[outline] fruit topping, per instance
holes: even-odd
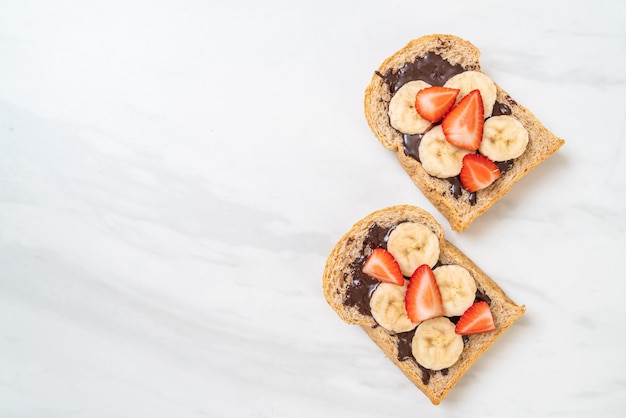
[[[479,71],[466,71],[450,78],[444,85],[444,87],[457,89],[461,90],[458,97],[459,101],[470,92],[473,90],[479,90],[481,94],[481,98],[483,102],[484,116],[486,118],[492,115],[493,108],[497,98],[497,87],[493,80],[485,74]]]
[[[474,151],[478,149],[482,140],[484,120],[484,110],[481,95],[479,90],[473,90],[460,101],[444,118],[442,124],[443,131],[446,138],[450,143],[460,148]]]
[[[462,336],[455,333],[455,325],[447,318],[443,317],[439,317],[424,321],[418,326],[416,331],[412,340],[412,353],[417,362],[422,366],[431,370],[441,370],[452,366],[457,362],[464,348],[463,340]]]
[[[463,159],[463,165],[460,172],[460,180],[464,188],[471,193],[485,188],[494,182],[498,178],[501,176],[501,172],[495,163],[485,156],[478,154],[468,154]]]
[[[417,93],[415,101],[415,108],[422,118],[434,123],[440,121],[454,105],[460,90],[456,89],[438,86],[433,86],[421,90]]]
[[[465,335],[483,333],[495,330],[496,328],[489,305],[483,301],[479,301],[470,306],[463,314],[457,323],[455,329],[456,334]]]
[[[512,116],[504,115],[491,117],[484,122],[483,138],[479,148],[479,152],[494,161],[507,161],[521,156],[524,152],[529,141],[528,131],[524,127],[521,122]]]
[[[421,80],[416,80],[407,83],[398,90],[391,99],[389,103],[388,115],[391,126],[402,133],[411,135],[424,133],[431,125],[431,122],[421,117],[415,108],[416,96],[419,91],[431,85]]]
[[[404,276],[409,277],[415,272],[416,268],[423,264],[427,264],[433,268],[437,262],[440,254],[439,238],[431,229],[421,223],[413,222],[403,222],[396,226],[389,235],[387,246],[388,251],[392,254],[398,263]]]
[[[448,265],[441,265],[433,270],[434,275],[442,297],[443,311],[443,315],[448,317],[459,316],[463,314],[467,308],[474,303],[477,288],[474,279],[468,270],[464,266],[453,264]]]
[[[391,253],[382,248],[375,248],[362,267],[362,272],[382,282],[403,286],[405,281],[399,265]]]
[[[423,135],[418,148],[419,154],[423,169],[432,176],[439,178],[450,178],[458,175],[462,167],[462,161],[463,157],[472,151],[459,148],[453,145],[446,140],[442,130],[441,125],[437,125]]]
[[[418,322],[443,315],[443,308],[441,295],[434,275],[431,268],[425,264],[418,267],[413,274],[410,279],[406,294],[406,310],[409,318],[414,322]]]
[[[408,317],[405,306],[406,293],[407,285],[399,286],[388,283],[379,283],[372,294],[369,301],[372,316],[378,325],[393,333],[399,333],[411,331],[418,325],[412,321]]]

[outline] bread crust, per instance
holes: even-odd
[[[339,241],[330,253],[324,269],[322,281],[325,298],[341,319],[347,323],[360,325],[368,335],[391,361],[427,396],[433,404],[438,405],[478,357],[494,343],[497,338],[525,312],[525,307],[518,305],[505,294],[503,290],[460,250],[444,238],[443,229],[429,213],[420,208],[407,205],[400,205],[382,209],[370,214],[356,223],[352,227]],[[427,385],[423,380],[424,370],[412,359],[398,360],[398,336],[377,325],[371,316],[361,313],[354,307],[345,305],[346,291],[354,279],[352,270],[354,261],[362,255],[363,243],[370,228],[374,223],[384,228],[391,227],[405,221],[418,222],[427,226],[438,236],[440,243],[440,253],[439,262],[443,264],[458,264],[466,268],[475,280],[478,290],[490,298],[490,306],[496,327],[495,331],[470,336],[458,361],[448,369],[446,374],[439,372],[431,373]]]
[[[455,198],[450,191],[450,184],[447,180],[429,176],[418,161],[404,153],[402,134],[390,126],[388,114],[389,102],[392,96],[389,87],[380,75],[390,70],[394,73],[407,62],[411,62],[429,52],[434,52],[453,65],[459,64],[466,70],[482,71],[479,61],[480,51],[468,41],[452,35],[437,34],[424,36],[411,41],[403,48],[388,58],[378,67],[365,91],[364,106],[365,117],[370,128],[376,137],[386,149],[394,152],[399,162],[415,184],[433,204],[448,220],[452,229],[458,232],[465,230],[476,218],[485,212],[509,191],[511,187],[531,170],[555,152],[564,144],[564,140],[557,137],[544,126],[529,110],[512,99],[510,95],[497,84],[497,101],[507,105],[511,110],[512,115],[520,121],[529,133],[529,141],[526,151],[514,161],[513,167],[490,186],[477,192],[477,201],[473,206],[470,202],[470,194],[464,189],[460,198]]]

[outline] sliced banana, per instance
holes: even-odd
[[[462,315],[474,302],[477,288],[475,281],[468,270],[459,265],[443,265],[432,270],[441,294],[443,306],[443,315],[449,317]]]
[[[387,244],[387,249],[394,257],[400,266],[402,272],[405,277],[410,277],[417,268],[423,264],[428,264],[431,268],[438,262],[440,250],[438,237],[433,231],[423,224],[412,222],[403,222],[397,226],[390,234]]]
[[[388,113],[391,126],[402,133],[411,135],[424,133],[432,124],[420,116],[415,108],[416,95],[418,91],[431,86],[422,80],[416,80],[404,84],[394,95],[390,100]]]
[[[497,96],[497,87],[493,80],[483,73],[478,71],[465,71],[449,79],[444,85],[444,87],[455,88],[461,90],[457,98],[457,103],[466,95],[473,90],[477,89],[480,91],[484,109],[484,118],[491,116]]]
[[[473,152],[455,146],[447,141],[443,132],[441,125],[437,125],[427,132],[420,141],[419,150],[419,156],[422,166],[427,173],[438,178],[448,178],[456,176],[460,173],[463,164],[462,161],[464,156]]]
[[[418,363],[424,367],[431,370],[441,370],[452,366],[459,358],[464,347],[462,336],[455,333],[455,325],[448,318],[442,317],[438,317],[424,321],[418,326],[412,341],[412,353]]]
[[[381,283],[377,286],[370,299],[370,306],[372,315],[376,322],[382,327],[393,333],[399,333],[413,330],[418,324],[411,321],[407,315],[405,304],[405,299],[408,282],[406,282],[404,286],[400,286],[389,283]]]
[[[480,153],[495,161],[507,161],[521,156],[524,152],[529,141],[528,131],[524,127],[514,116],[505,115],[491,117],[485,121],[483,131],[483,137],[479,149]]]

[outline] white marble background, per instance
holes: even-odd
[[[300,1],[1,1],[0,6],[0,417],[378,417],[382,416],[511,417],[623,417],[626,412],[626,273],[626,3],[618,1],[571,2],[523,1]],[[343,324],[322,298],[320,272],[333,245],[352,223],[373,210],[402,202],[423,206],[445,225],[448,239],[462,248],[518,302],[526,304],[528,312],[469,371],[441,406],[435,407],[392,365],[358,328]],[[455,234],[368,130],[362,112],[362,93],[378,63],[412,38],[436,32],[462,35],[481,48],[483,69],[568,143],[462,234]]]

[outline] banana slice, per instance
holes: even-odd
[[[372,315],[376,322],[382,327],[393,333],[399,333],[413,330],[418,324],[411,321],[408,316],[405,306],[405,298],[408,281],[402,286],[389,283],[381,283],[377,286],[370,299],[370,306]]]
[[[430,122],[420,116],[415,108],[416,96],[417,92],[425,88],[430,87],[430,84],[420,80],[416,80],[404,84],[394,95],[390,100],[388,113],[391,126],[397,130],[405,134],[420,134],[424,132],[431,126]]]
[[[474,302],[477,288],[475,281],[467,269],[459,265],[443,265],[432,270],[441,294],[443,306],[443,315],[449,317],[462,315]]]
[[[442,317],[438,317],[424,321],[418,326],[412,341],[412,353],[418,363],[424,367],[431,370],[441,370],[452,366],[459,358],[464,346],[462,336],[455,333],[455,325],[448,318]]]
[[[480,153],[495,161],[507,161],[518,157],[523,154],[529,141],[529,136],[527,131],[521,123],[515,117],[504,115],[491,117],[484,122],[483,137],[479,149]]]
[[[387,249],[394,257],[400,266],[402,272],[405,277],[410,277],[417,268],[423,264],[427,264],[432,268],[438,261],[440,250],[438,237],[435,233],[423,224],[412,222],[405,222],[398,225],[390,234],[387,244]]]
[[[497,96],[497,87],[493,80],[483,73],[478,71],[466,71],[449,79],[444,85],[444,87],[455,88],[461,90],[457,98],[457,103],[466,95],[473,90],[477,89],[480,91],[484,109],[484,118],[491,116]]]
[[[447,141],[443,132],[441,125],[437,125],[425,134],[421,139],[418,151],[420,160],[425,171],[432,176],[440,178],[447,178],[457,176],[460,172],[463,164],[462,161],[464,156],[473,152],[471,151],[459,148]]]

